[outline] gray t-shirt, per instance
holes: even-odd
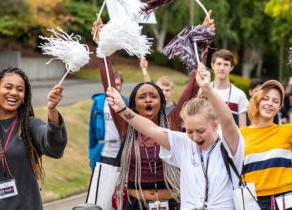
[[[37,180],[33,172],[28,155],[28,152],[22,139],[19,134],[20,134],[19,121],[17,127],[14,131],[11,139],[8,145],[6,153],[6,158],[10,171],[16,182],[16,186],[18,191],[18,195],[8,198],[0,199],[0,210],[42,210],[42,203]],[[31,131],[33,144],[39,155],[46,155],[54,158],[58,158],[62,157],[67,141],[67,135],[65,126],[63,120],[60,115],[61,126],[57,127],[51,123],[47,123],[37,118],[31,117],[29,120],[29,127]],[[0,182],[12,178],[4,174],[2,165],[0,168]],[[10,125],[15,118],[3,120],[0,121],[1,125]],[[6,137],[3,138],[0,134],[2,146],[5,143]],[[1,134],[3,130],[1,126]]]

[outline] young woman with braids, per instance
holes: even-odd
[[[126,107],[119,94],[115,89],[108,89],[107,93],[108,97],[108,104],[132,127],[130,128],[146,138],[151,139],[154,145],[158,144],[161,146],[160,153],[161,158],[171,164],[180,168],[180,181],[181,209],[186,210],[194,209],[223,210],[233,210],[234,206],[232,197],[233,191],[232,183],[229,178],[223,159],[220,147],[224,147],[228,152],[228,155],[232,158],[239,172],[242,165],[244,153],[244,143],[237,126],[228,107],[216,92],[210,82],[210,72],[206,71],[205,67],[201,64],[198,68],[196,77],[197,83],[208,100],[202,97],[194,98],[185,104],[180,113],[184,125],[186,129],[186,133],[169,130],[144,115],[143,113],[137,112],[135,107]],[[233,174],[233,183],[238,183]]]
[[[113,120],[124,144],[122,148],[121,163],[121,172],[117,182],[118,203],[119,209],[122,209],[124,185],[126,185],[129,198],[123,209],[128,210],[134,209],[139,210],[147,209],[147,202],[159,200],[169,200],[170,210],[179,209],[179,204],[173,199],[177,197],[179,182],[179,174],[178,169],[162,161],[159,157],[159,153],[160,147],[151,139],[146,137],[132,127],[117,114],[111,110]],[[160,126],[167,128],[171,128],[175,130],[181,130],[181,121],[179,117],[179,112],[185,101],[190,99],[195,96],[198,90],[195,80],[195,75],[194,71],[191,75],[188,85],[177,104],[177,107],[167,117],[164,110],[166,103],[163,92],[158,86],[151,82],[144,82],[137,85],[133,90],[129,99],[129,107],[138,113],[154,122]],[[107,82],[104,64],[102,59],[98,59],[99,65],[101,69],[101,75],[103,83],[105,89],[107,89]],[[111,69],[111,65],[108,58],[107,62],[110,72],[111,84],[113,84],[113,77]]]
[[[48,95],[48,124],[39,119],[34,117],[34,113],[31,104],[31,88],[29,80],[23,71],[17,68],[9,67],[0,72],[0,209],[11,210],[42,210],[42,204],[37,179],[44,179],[44,171],[42,165],[41,156],[46,155],[55,158],[60,158],[62,155],[67,142],[67,135],[63,119],[56,108],[62,97],[63,87],[57,85],[52,88]]]
[[[170,210],[179,209],[178,195],[179,189],[179,172],[178,168],[166,163],[159,158],[159,154],[160,148],[154,140],[145,136],[131,126],[116,113],[111,110],[113,120],[120,135],[123,144],[120,163],[121,171],[117,183],[117,196],[118,200],[117,205],[119,210],[142,210],[151,209],[155,202],[168,203]],[[159,126],[166,128],[170,128],[173,130],[182,130],[181,123],[181,119],[179,115],[181,109],[184,103],[197,95],[198,88],[195,77],[194,70],[190,75],[189,81],[178,102],[176,107],[166,117],[165,110],[166,102],[163,92],[158,86],[151,82],[146,82],[138,84],[133,90],[129,99],[129,107],[137,113],[148,119]],[[104,88],[106,91],[108,87],[104,59],[98,59],[98,63]],[[114,80],[110,60],[108,57],[107,62],[111,83],[114,84]],[[203,23],[215,30],[214,20],[207,17]],[[99,32],[102,25],[101,20],[94,23],[93,31]],[[124,187],[127,187],[128,198],[124,207],[123,200]]]

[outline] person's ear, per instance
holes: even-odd
[[[234,65],[232,65],[229,72],[232,72],[234,68]]]

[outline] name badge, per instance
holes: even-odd
[[[148,205],[148,210],[169,210],[169,206],[168,201],[156,201],[154,202],[149,202]]]
[[[0,182],[0,200],[3,199],[15,196],[18,194],[15,181],[14,179],[9,179],[11,180],[6,180],[2,182]]]

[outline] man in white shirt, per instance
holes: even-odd
[[[229,76],[234,67],[234,60],[233,55],[230,51],[225,49],[222,49],[215,52],[212,56],[211,62],[211,66],[215,74],[215,78],[212,84],[213,86],[221,97],[229,107],[232,112],[235,121],[240,128],[246,126],[246,116],[248,101],[245,93],[230,82],[230,78]]]

